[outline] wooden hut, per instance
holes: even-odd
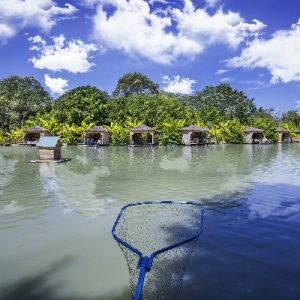
[[[290,142],[291,140],[290,135],[290,131],[286,129],[282,128],[276,128],[276,132],[278,133],[278,141],[279,143],[286,142]]]
[[[83,145],[87,145],[87,146],[91,145],[92,146],[94,145],[98,146],[105,145],[109,145],[110,141],[110,132],[105,128],[101,126],[94,126],[94,127],[84,130],[84,141]]]
[[[182,130],[182,135],[183,143],[186,145],[203,145],[207,143],[208,141],[208,134],[209,130],[203,127],[196,125],[189,125],[191,126],[184,127],[180,130]]]
[[[48,130],[39,126],[35,126],[28,128],[23,131],[23,143],[20,143],[20,145],[31,145],[35,146],[39,140],[42,136],[49,136],[49,134]]]
[[[62,142],[59,136],[42,136],[37,144],[39,155],[39,161],[57,161],[61,160],[61,152]]]
[[[155,144],[154,135],[155,137],[155,131],[154,129],[143,124],[131,129],[130,132],[130,145],[133,146],[140,146],[144,145],[145,146],[149,145],[150,146]]]
[[[293,141],[298,142],[300,142],[300,129],[297,129],[293,131],[294,134]]]
[[[249,127],[244,130],[245,136],[245,143],[250,144],[260,143],[263,139],[264,141],[264,130],[257,128],[251,127]]]

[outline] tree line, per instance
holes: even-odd
[[[229,83],[222,83],[216,86],[210,85],[191,95],[187,95],[168,93],[159,89],[159,85],[154,83],[146,76],[136,72],[126,74],[119,79],[112,95],[93,86],[80,86],[65,93],[56,99],[53,99],[37,80],[30,76],[22,77],[13,75],[0,80],[0,143],[10,142],[15,143],[22,142],[24,129],[36,125],[46,128],[53,135],[59,135],[66,144],[76,144],[82,139],[84,130],[100,124],[111,132],[111,145],[123,145],[129,143],[129,133],[130,129],[140,124],[145,124],[156,129],[156,141],[160,144],[182,144],[181,131],[182,127],[194,124],[205,127],[209,130],[209,137],[216,142],[237,143],[244,143],[244,129],[249,126],[264,129],[266,138],[270,140],[277,140],[276,127],[281,127],[292,131],[300,127],[300,113],[296,109],[285,112],[280,116],[274,114],[274,109],[257,108],[253,99],[248,98],[244,92],[234,89]]]

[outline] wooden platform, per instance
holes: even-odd
[[[27,161],[30,163],[59,163],[66,162],[71,160],[71,158],[63,158],[59,160],[33,160]]]

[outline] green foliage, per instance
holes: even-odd
[[[254,103],[254,99],[250,99],[241,91],[236,90],[231,87],[230,84],[226,84],[222,83],[221,85],[215,86],[210,85],[206,87],[201,91],[189,97],[190,98],[185,97],[184,102],[187,105],[201,112],[201,118],[206,122],[210,122],[214,124],[236,118],[243,124],[247,123],[249,118],[252,114],[256,112],[256,107]]]
[[[300,128],[300,111],[296,110],[291,110],[287,112],[282,114],[281,122],[282,121],[284,123],[288,123],[290,128],[296,129]]]
[[[213,127],[209,130],[209,135],[211,139],[218,143],[220,142],[231,143],[243,143],[244,141],[244,126],[241,125],[240,121],[236,118],[232,119],[225,122],[221,122]]]
[[[184,126],[186,121],[184,120],[173,120],[175,121],[167,122],[163,123],[163,127],[160,133],[157,138],[159,142],[159,144],[166,145],[178,145],[183,144],[181,130]]]
[[[5,132],[0,128],[0,145],[5,143],[7,141],[5,136]]]
[[[269,140],[276,141],[277,141],[276,124],[276,123],[273,117],[269,115],[270,116],[263,117],[259,117],[255,118],[253,123],[254,127],[256,127],[264,130],[265,137]]]
[[[30,76],[23,77],[15,76],[11,76],[0,80],[0,128],[9,131],[12,129],[23,126],[28,118],[39,113],[46,111],[50,108],[50,104],[52,99],[37,80]]]
[[[7,141],[8,141],[15,144],[20,143],[24,142],[23,141],[23,129],[25,128],[16,128],[10,132],[7,136]]]
[[[69,145],[75,145],[78,143],[82,136],[82,130],[73,124],[71,126],[68,124],[63,124],[63,125],[60,131],[60,134],[59,134],[63,142]]]
[[[82,122],[91,123],[93,122],[97,124],[102,125],[107,123],[108,113],[108,105],[109,97],[107,93],[101,91],[95,87],[87,85],[76,88],[66,93],[53,102],[52,107],[52,113],[55,117],[58,123],[76,124],[76,126],[80,126]]]
[[[150,95],[158,93],[158,90],[159,86],[153,82],[146,76],[140,73],[135,72],[133,73],[128,73],[123,76],[119,79],[116,87],[114,91],[113,92],[113,96],[116,97],[128,97],[135,94],[146,94]]]
[[[46,120],[42,118],[39,118],[39,120],[42,125],[45,129],[47,129],[50,134],[50,135],[55,136],[59,135],[60,127],[60,126],[57,121],[57,119],[53,116],[49,116],[49,119]]]
[[[111,125],[109,126],[103,126],[106,127],[108,129],[111,134],[111,139],[110,144],[113,145],[124,145],[129,143],[129,129],[122,126],[116,123],[111,123]]]

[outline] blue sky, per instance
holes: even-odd
[[[157,0],[71,0],[67,1],[43,0],[0,0],[0,79],[13,75],[34,76],[55,99],[65,92],[77,87],[89,84],[111,94],[120,78],[128,72],[139,72],[147,76],[163,90],[176,93],[191,94],[210,84],[230,83],[233,88],[244,91],[249,98],[254,98],[257,107],[274,108],[278,113],[290,110],[300,110],[300,0],[201,0],[195,1]]]

